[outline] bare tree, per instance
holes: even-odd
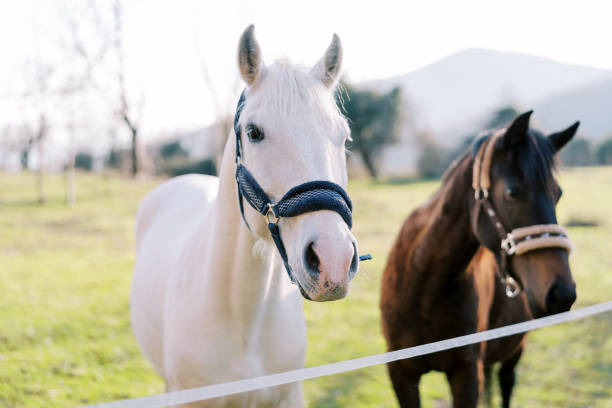
[[[28,166],[30,152],[35,146],[37,154],[37,168],[35,172],[38,197],[38,202],[42,204],[48,200],[44,186],[43,178],[45,163],[45,152],[44,145],[50,129],[48,118],[53,91],[51,88],[51,79],[54,71],[49,64],[43,61],[39,52],[29,64],[31,75],[28,82],[32,88],[25,93],[24,97],[29,109],[33,109],[32,127],[26,127],[26,141],[22,148],[21,156],[22,166]]]
[[[214,114],[212,129],[216,147],[215,150],[215,160],[219,168],[226,140],[233,125],[233,116],[232,112],[236,102],[232,97],[238,93],[240,82],[238,76],[235,77],[230,85],[223,83],[220,86],[218,82],[213,81],[207,62],[202,58],[202,54],[198,52],[199,65],[202,79],[209,91],[210,99]]]
[[[110,108],[115,116],[130,134],[131,168],[131,176],[136,176],[141,169],[141,159],[139,155],[140,117],[144,98],[140,96],[140,101],[135,101],[131,98],[126,84],[125,53],[123,36],[124,14],[121,0],[113,0],[106,22],[96,1],[90,0],[88,6],[87,19],[77,18],[66,10],[65,19],[70,30],[72,39],[72,47],[76,55],[85,62],[85,73],[83,77],[89,87],[95,90],[102,99]],[[86,20],[95,30],[98,40],[85,42],[81,35],[80,25],[84,24],[81,20]],[[93,71],[100,67],[104,67],[104,76],[110,80],[111,86],[107,87],[98,82],[98,78]]]
[[[70,142],[68,149],[68,159],[65,170],[66,192],[65,200],[67,205],[71,206],[75,204],[77,199],[76,184],[76,171],[75,167],[76,153],[76,128],[73,117],[71,117],[67,127],[69,132]]]
[[[37,189],[38,201],[43,204],[47,199],[44,181],[48,140],[54,133],[61,131],[63,126],[58,116],[58,112],[65,103],[73,100],[75,95],[83,92],[88,75],[83,73],[81,68],[76,68],[73,54],[67,55],[56,48],[68,37],[65,32],[56,30],[52,25],[47,24],[48,15],[43,15],[38,12],[39,7],[33,7],[31,17],[34,39],[34,48],[23,66],[21,80],[15,82],[15,90],[10,94],[16,107],[20,106],[21,114],[14,115],[10,133],[4,135],[7,150],[10,149],[13,158],[17,158],[23,170],[33,167]],[[67,169],[74,168],[74,120],[67,129],[72,131],[72,139]],[[74,177],[66,177],[71,184],[67,186],[67,202],[74,202]],[[69,110],[74,118],[74,103],[72,103]],[[31,159],[36,156],[35,164]],[[90,72],[89,66],[85,71]]]
[[[44,186],[43,178],[44,170],[44,145],[43,140],[46,136],[48,132],[48,129],[46,117],[42,112],[39,118],[39,122],[37,132],[37,142],[38,164],[38,168],[36,172],[36,180],[38,195],[38,202],[42,204],[47,201],[47,197],[46,192]]]
[[[44,159],[45,154],[44,145],[45,140],[49,132],[49,127],[47,118],[47,114],[42,108],[38,113],[38,118],[32,126],[24,126],[22,132],[24,138],[20,150],[20,158],[22,169],[29,169],[29,162],[30,154],[34,148],[36,148],[37,162],[37,166],[35,172],[35,181],[37,189],[37,199],[40,204],[45,203],[47,199],[46,191],[44,187],[43,179],[45,162]]]
[[[194,44],[194,48],[203,83],[207,89],[210,102],[213,109],[213,123],[212,128],[216,146],[215,159],[219,168],[226,140],[233,126],[233,115],[236,105],[236,96],[240,90],[241,82],[236,70],[234,59],[226,60],[223,58],[214,58],[221,66],[217,66],[217,71],[223,71],[225,76],[221,78],[215,76],[215,67],[211,62],[210,56],[202,49],[203,45],[201,40],[202,36],[196,33]],[[194,27],[197,31],[200,25],[194,23]],[[228,77],[228,72],[233,72],[234,74]],[[229,66],[224,66],[228,63],[232,64]]]
[[[115,0],[113,6],[114,26],[112,48],[116,56],[118,64],[116,74],[118,86],[118,95],[119,99],[118,112],[121,118],[131,134],[131,172],[133,177],[137,176],[139,169],[138,144],[139,128],[134,116],[133,109],[129,101],[125,81],[125,64],[123,40],[123,20],[124,18],[120,0]]]

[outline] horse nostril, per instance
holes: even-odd
[[[547,308],[549,313],[553,314],[567,311],[570,309],[576,298],[576,293],[574,288],[564,284],[556,283],[549,289],[546,299]]]
[[[315,272],[319,272],[320,261],[319,258],[314,250],[313,246],[314,242],[307,245],[304,256],[306,266],[309,271]]]
[[[353,255],[350,266],[349,271],[349,278],[352,278],[355,274],[357,272],[359,259],[358,257],[357,250],[355,242],[352,243],[353,249]]]

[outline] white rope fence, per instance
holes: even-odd
[[[87,406],[91,408],[155,408],[219,397],[311,379],[341,373],[442,351],[481,342],[488,341],[591,316],[612,311],[612,300],[571,311],[494,329],[435,342],[390,352],[327,364],[258,377],[189,389],[144,397],[110,402]]]

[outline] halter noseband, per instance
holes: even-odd
[[[236,113],[234,119],[234,130],[236,137],[236,177],[239,207],[243,219],[249,230],[250,228],[244,214],[243,198],[255,210],[266,217],[269,231],[277,249],[283,261],[286,270],[292,282],[296,283],[289,264],[285,247],[281,238],[279,223],[281,218],[298,216],[305,213],[323,210],[331,210],[339,214],[350,229],[352,225],[352,203],[348,195],[342,187],[330,181],[313,181],[304,183],[292,188],[277,202],[271,200],[242,162],[241,127],[239,123],[240,116],[245,100],[245,91],[243,91],[238,102]],[[372,259],[370,254],[359,256],[360,261]]]
[[[521,255],[527,252],[543,248],[565,248],[569,253],[572,249],[572,245],[566,230],[557,224],[546,224],[534,225],[520,228],[516,228],[509,232],[504,227],[495,210],[489,197],[491,163],[496,143],[504,134],[503,129],[485,140],[479,150],[474,161],[472,186],[474,190],[475,198],[478,208],[483,207],[495,228],[501,240],[501,247],[500,251],[501,259],[501,282],[506,285],[506,295],[511,298],[515,297],[520,293],[521,288],[517,281],[510,275],[507,264],[507,256]]]

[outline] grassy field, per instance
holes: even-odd
[[[0,174],[0,407],[64,407],[147,395],[164,391],[164,384],[140,353],[131,333],[128,306],[133,259],[133,217],[140,198],[160,181],[134,181],[106,176],[78,175],[79,201],[72,209],[63,204],[63,182],[61,176],[49,176],[46,181],[50,202],[42,207],[35,203],[33,174]],[[368,181],[354,181],[349,188],[356,208],[355,231],[362,252],[371,252],[375,260],[363,265],[348,299],[331,304],[305,303],[308,331],[308,366],[384,352],[384,341],[380,332],[378,301],[381,272],[389,249],[401,222],[412,209],[427,198],[437,188],[438,182],[422,182],[398,185],[374,184]],[[612,407],[612,315],[608,314],[538,331],[531,335],[519,369],[514,404],[521,407]],[[594,223],[598,226],[569,228],[576,249],[571,259],[574,276],[578,285],[577,307],[612,299],[612,168],[590,168],[565,171],[559,176],[565,194],[559,205],[559,223],[573,225]],[[307,405],[313,407],[397,407],[384,366],[304,382]],[[424,407],[444,407],[450,395],[442,374],[431,373],[421,382]]]

